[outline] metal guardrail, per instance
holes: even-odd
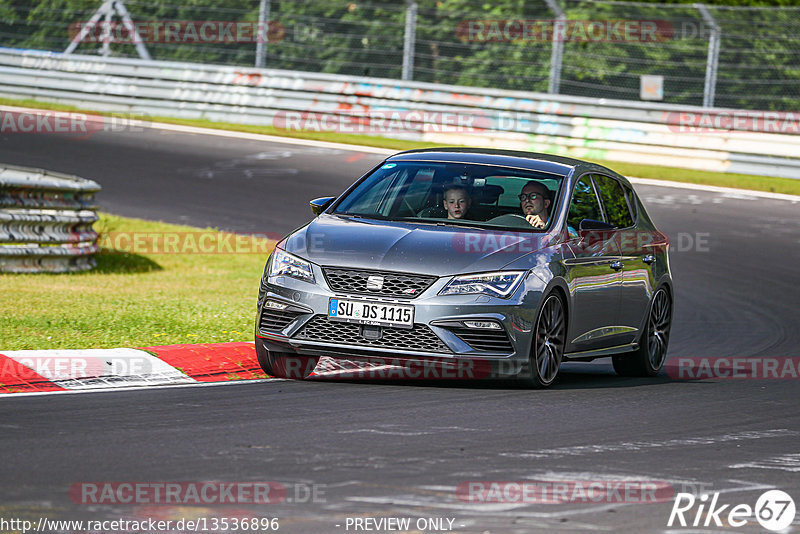
[[[65,103],[102,111],[136,112],[151,115],[289,127],[289,116],[302,127],[311,113],[340,119],[336,126],[343,131],[449,144],[461,144],[555,153],[576,157],[800,179],[800,126],[800,119],[786,114],[729,110],[555,95],[337,75],[118,58],[106,58],[0,48],[0,96]],[[435,122],[445,113],[470,119],[473,126],[465,129],[446,128]],[[405,127],[397,131],[386,127],[393,112],[401,115]],[[786,133],[774,133],[776,125],[787,124]]]
[[[101,188],[96,182],[69,175],[28,168],[0,165],[0,272],[13,273],[56,273],[86,271],[97,265],[93,256],[98,250],[97,241],[98,235],[92,228],[92,224],[98,220],[95,210],[94,195]]]

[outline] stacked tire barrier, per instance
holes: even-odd
[[[36,169],[0,165],[0,272],[11,273],[59,273],[85,271],[97,266],[94,256],[98,249],[97,242],[98,235],[91,226],[98,219],[93,195],[101,188],[96,182],[73,176]]]

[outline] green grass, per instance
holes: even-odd
[[[718,173],[714,172],[601,160],[591,160],[600,164],[605,165],[627,176],[709,185],[800,195],[800,180],[728,173]],[[269,126],[256,126],[215,122],[203,119],[179,119],[167,117],[149,117],[154,122],[159,122],[191,126],[315,140],[377,147],[398,150],[446,146],[439,144],[409,141],[371,136],[324,132],[295,131],[279,129]],[[81,109],[73,106],[41,102],[33,100],[17,100],[0,98],[0,104],[64,111],[72,111],[110,115],[122,115],[117,113],[105,113]]]
[[[97,255],[97,270],[76,274],[0,274],[0,350],[127,347],[184,343],[214,343],[234,341],[252,341],[258,285],[268,252],[275,244],[261,241],[255,245],[239,246],[240,253],[197,254],[191,246],[179,248],[187,253],[138,254],[109,251]],[[131,232],[174,235],[200,229],[100,214],[100,221],[94,225],[99,232],[118,232],[104,235],[127,235]],[[213,236],[223,238],[224,234],[208,229]],[[131,250],[123,245],[133,241],[119,241],[125,250]]]

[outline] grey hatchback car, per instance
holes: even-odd
[[[668,260],[668,238],[657,230],[627,179],[604,166],[552,155],[487,149],[451,148],[406,151],[387,158],[339,195],[310,201],[316,218],[280,241],[267,261],[259,288],[255,340],[258,359],[264,371],[272,376],[294,378],[330,374],[347,377],[346,369],[381,369],[376,378],[519,378],[533,387],[547,387],[555,381],[562,362],[610,357],[617,373],[624,376],[655,376],[665,363],[671,325],[673,292]]]

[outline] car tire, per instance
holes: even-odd
[[[556,292],[552,292],[544,299],[534,324],[532,344],[528,365],[528,376],[524,380],[529,387],[540,388],[549,387],[556,380],[563,357],[566,338],[566,316],[564,303],[562,297]]]
[[[258,339],[256,339],[256,352],[258,361],[263,371],[268,375],[275,378],[302,379],[306,378],[313,371],[319,359],[315,357],[300,356],[285,352],[268,351]]]
[[[620,376],[631,377],[653,377],[658,375],[666,360],[672,316],[672,299],[669,292],[666,288],[662,287],[655,292],[648,311],[648,315],[644,330],[641,335],[638,349],[634,352],[616,355],[611,358],[615,372]]]

